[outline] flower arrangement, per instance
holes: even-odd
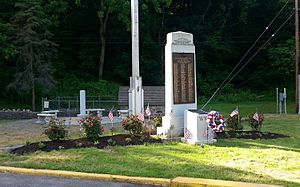
[[[64,139],[67,137],[68,132],[65,128],[65,122],[54,117],[50,118],[48,126],[44,131],[43,134],[47,135],[49,139],[53,141],[53,140],[56,141]]]
[[[158,117],[154,117],[154,124],[155,128],[163,126],[162,125],[162,117],[160,116],[156,116]]]
[[[86,137],[91,140],[94,141],[95,141],[103,134],[104,130],[103,124],[102,126],[101,123],[101,118],[97,116],[89,115],[85,117],[78,121],[81,127],[82,128],[84,129]]]
[[[130,131],[128,132],[132,135],[138,135],[142,133],[143,129],[143,122],[139,119],[137,115],[133,115],[129,116],[123,120],[122,121],[122,126],[124,129],[125,130]]]
[[[261,129],[264,119],[264,115],[261,113],[253,113],[248,116],[249,120],[250,126],[251,127],[253,131],[259,131]]]
[[[208,113],[207,117],[208,127],[212,129],[213,131],[217,132],[221,132],[225,129],[225,125],[223,117],[219,112],[215,111],[212,111]]]

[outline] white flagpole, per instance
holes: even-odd
[[[113,133],[114,129],[113,130],[114,126],[113,121],[114,121],[114,117],[113,117],[111,122],[112,126],[111,129],[112,135],[113,137]],[[112,113],[112,117],[113,115],[112,109],[115,107],[113,106],[110,111]]]
[[[237,119],[238,117],[237,121],[238,119],[238,125],[240,125],[240,118],[239,120],[240,113],[237,105],[236,107],[238,114]]]
[[[151,128],[150,119],[151,113],[148,117],[150,118],[148,118],[149,132],[149,138],[151,135]]]

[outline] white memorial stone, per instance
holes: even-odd
[[[195,144],[211,144],[217,141],[214,139],[214,133],[211,128],[208,127],[207,118],[207,113],[203,111],[193,110],[185,110],[184,115],[184,120],[185,118],[184,125],[184,129],[185,133],[184,138],[188,143]]]
[[[162,126],[157,129],[157,135],[175,136],[173,137],[183,136],[184,128],[184,111],[190,109],[197,109],[196,68],[195,47],[193,43],[193,35],[189,33],[182,32],[177,32],[167,33],[167,43],[165,47],[165,115],[162,119]]]
[[[80,112],[79,116],[85,116],[86,114],[86,91],[84,90],[80,90]]]

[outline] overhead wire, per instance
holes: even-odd
[[[210,101],[215,97],[217,93],[223,89],[241,70],[253,59],[256,55],[274,36],[286,23],[291,17],[294,13],[295,11],[293,10],[291,14],[288,18],[279,28],[263,45],[262,47],[258,49],[254,55],[247,61],[237,73],[235,73],[233,77],[228,81],[227,81],[237,68],[249,53],[258,42],[260,39],[265,33],[277,18],[284,9],[288,3],[290,1],[288,0],[287,0],[283,7],[280,10],[260,35],[243,56],[237,64],[230,73],[224,80],[221,84],[209,99],[202,107],[201,109],[203,110]]]

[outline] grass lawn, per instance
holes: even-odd
[[[155,144],[139,146],[118,147],[111,147],[101,150],[90,148],[85,148],[47,152],[39,152],[23,156],[15,156],[4,152],[0,152],[0,165],[36,168],[56,169],[87,172],[106,173],[133,176],[145,176],[152,177],[173,178],[178,176],[195,177],[218,179],[273,184],[280,184],[286,186],[300,186],[300,116],[296,115],[277,115],[267,114],[265,117],[265,122],[262,130],[289,135],[291,137],[272,140],[243,140],[239,139],[219,140],[215,145],[206,145],[203,149],[198,146],[181,143]]]
[[[267,102],[261,101],[263,102],[248,102],[228,103],[210,103],[205,107],[205,111],[214,110],[216,110],[220,112],[226,117],[231,113],[236,106],[238,106],[239,112],[241,116],[246,116],[257,111],[265,114],[267,113],[271,114],[272,113],[276,113],[276,102]],[[295,114],[296,110],[295,103],[287,103],[287,113],[290,114]],[[199,104],[198,108],[202,108],[203,104],[202,102],[201,104]],[[284,112],[284,109],[281,111]]]

